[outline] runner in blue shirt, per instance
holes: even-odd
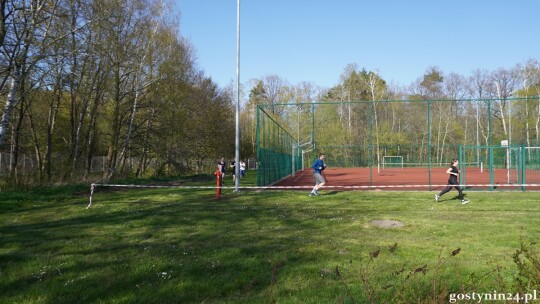
[[[315,185],[311,192],[310,192],[309,196],[318,195],[318,191],[325,183],[326,182],[322,175],[322,171],[327,167],[324,163],[324,161],[325,155],[321,153],[318,159],[313,163],[312,167],[314,171]]]

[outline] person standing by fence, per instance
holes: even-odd
[[[236,164],[235,160],[233,160],[230,165],[232,172],[233,182],[235,181],[236,177]]]
[[[223,182],[225,175],[225,170],[226,164],[223,157],[222,157],[220,161],[219,163],[218,161],[218,170],[220,171],[222,176],[221,175],[221,179]]]
[[[246,164],[245,163],[243,160],[240,160],[240,176],[241,178],[245,177]]]

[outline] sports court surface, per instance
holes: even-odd
[[[424,190],[432,190],[439,191],[447,185],[448,175],[445,168],[421,168],[393,168],[381,170],[366,168],[327,168],[324,173],[328,183],[322,188],[337,190],[367,190],[371,189],[390,190]],[[466,177],[467,182],[465,186],[467,190],[502,190],[513,191],[530,190],[540,190],[539,170],[527,170],[525,184],[512,183],[512,176],[518,174],[514,170],[498,169],[493,169],[493,182],[490,181],[490,173],[477,168],[467,168]],[[303,189],[314,184],[313,169],[307,168],[277,182],[274,186],[284,187],[299,187]]]

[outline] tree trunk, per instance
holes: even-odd
[[[43,160],[38,136],[38,132],[36,129],[34,122],[33,116],[29,110],[28,112],[28,119],[32,133],[32,138],[34,143],[34,147],[35,155],[37,163],[37,169],[39,173],[39,182],[42,183],[43,179]]]
[[[501,120],[503,128],[503,132],[506,138],[508,139],[508,133],[505,116],[504,113],[504,108],[503,101],[499,101],[499,103],[498,103],[501,116]]]
[[[138,168],[136,174],[137,177],[141,177],[145,172],[146,168],[146,162],[148,151],[149,140],[150,136],[150,132],[152,128],[155,111],[155,107],[152,107],[152,111],[149,120],[147,121],[145,133],[143,140],[143,148],[139,162]]]
[[[120,130],[120,121],[119,123],[120,118],[119,99],[115,103],[113,114],[111,132],[112,130],[111,139],[109,145],[107,157],[107,172],[105,172],[105,179],[111,179],[115,177],[116,171],[116,164],[118,148],[118,141]]]
[[[60,79],[58,79],[57,85],[55,91],[53,95],[54,100],[49,104],[49,109],[47,121],[47,143],[45,155],[45,162],[44,164],[45,170],[44,170],[47,178],[47,182],[50,183],[52,179],[52,156],[53,148],[52,144],[54,131],[55,129],[56,119],[60,106],[61,100],[60,84],[59,85]]]
[[[20,84],[20,77],[21,67],[17,65],[14,68],[11,82],[9,92],[7,96],[6,102],[0,123],[0,147],[2,146],[3,140],[7,131],[9,127],[9,123],[12,112],[16,105],[17,101],[16,96],[16,92],[18,91]]]
[[[14,138],[13,142],[14,146],[13,153],[13,169],[11,173],[11,179],[18,183],[20,180],[20,173],[24,173],[19,171],[19,166],[18,166],[20,154],[20,137],[24,116],[25,111],[24,102],[23,98],[20,103],[19,111],[19,115],[15,124],[14,131]],[[22,83],[20,87],[23,87]]]
[[[137,109],[139,94],[138,90],[136,90],[134,99],[131,111],[129,125],[128,124],[128,129],[126,135],[119,158],[119,160],[121,164],[120,171],[123,171],[125,163],[126,153],[130,143],[131,135],[133,129],[135,117],[137,110]]]
[[[97,92],[94,99],[94,103],[90,112],[90,120],[87,135],[86,163],[85,176],[85,180],[88,181],[91,171],[91,165],[93,156],[95,140],[94,142],[95,132],[97,124],[97,117],[98,109],[100,104],[101,94]],[[100,91],[100,88],[98,86],[97,91]]]
[[[121,95],[121,86],[120,67],[120,63],[116,63],[114,74],[115,74],[114,79],[114,106],[112,118],[111,133],[111,137],[108,150],[107,161],[107,170],[104,177],[107,179],[111,179],[115,177],[117,163],[118,143],[120,135],[121,121],[120,113]]]

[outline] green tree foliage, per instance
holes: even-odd
[[[31,12],[40,17],[35,32],[46,31],[49,36],[35,35],[26,40],[32,51],[27,64],[15,70],[8,66],[2,66],[0,100],[11,105],[10,112],[4,112],[6,132],[0,152],[17,152],[11,174],[15,183],[29,182],[44,183],[62,181],[162,174],[176,174],[203,170],[210,171],[208,160],[232,156],[234,146],[234,124],[231,92],[221,89],[198,68],[192,46],[180,36],[176,24],[170,22],[162,1],[147,0],[125,1],[84,1],[64,0],[38,7]],[[29,28],[30,20],[20,19],[14,22],[2,20],[2,41],[16,41],[18,31]],[[26,10],[21,2],[7,0],[2,11],[9,17],[16,17],[12,13]],[[30,162],[34,163],[32,172],[17,169]],[[14,58],[7,48],[2,48],[1,58]],[[11,86],[16,94],[9,95],[10,79],[15,79],[17,86]],[[15,64],[14,60],[6,60],[6,64]]]

